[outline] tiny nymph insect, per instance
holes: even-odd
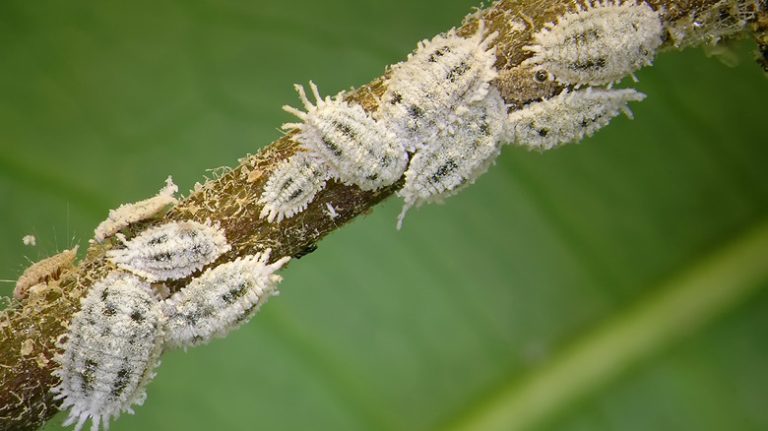
[[[55,278],[62,269],[72,265],[76,258],[77,254],[78,246],[39,261],[29,266],[17,280],[14,291],[14,296],[17,300],[26,298],[31,287],[48,279]]]
[[[94,233],[96,242],[100,242],[132,224],[153,217],[167,207],[176,204],[178,200],[173,196],[178,191],[178,187],[174,184],[171,177],[167,177],[166,186],[160,190],[158,194],[150,198],[134,203],[121,205],[116,209],[110,210],[108,218],[97,226]]]

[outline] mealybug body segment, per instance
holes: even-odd
[[[282,278],[275,274],[290,258],[286,256],[272,264],[267,264],[270,250],[260,254],[246,256],[210,269],[198,277],[194,278],[185,288],[175,294],[162,305],[168,318],[167,335],[167,344],[174,347],[188,347],[208,342],[211,338],[224,336],[231,330],[246,322],[270,296],[276,293],[276,285]]]
[[[93,431],[97,431],[102,422],[106,430],[109,420],[124,411],[132,413],[131,404],[142,404],[146,396],[144,387],[154,376],[153,370],[157,364],[162,345],[162,333],[163,319],[159,303],[153,299],[149,291],[149,285],[133,275],[124,273],[112,273],[104,279],[93,285],[81,303],[81,310],[75,314],[71,322],[62,354],[55,358],[61,367],[54,372],[61,380],[60,384],[52,389],[57,399],[62,399],[61,410],[69,409],[69,415],[64,425],[76,424],[76,431],[80,430],[87,419],[91,418]]]
[[[430,202],[437,201],[456,193],[462,186],[473,183],[494,161],[500,150],[500,141],[506,119],[506,108],[503,100],[497,90],[492,89],[484,99],[473,104],[459,117],[459,121],[450,128],[446,128],[433,145],[420,149],[413,156],[405,175],[406,181],[404,187],[397,194],[405,199],[405,205],[398,219],[398,229],[400,228],[405,215],[409,208]]]
[[[531,104],[509,114],[508,141],[539,150],[547,150],[566,143],[579,140],[592,134],[609,123],[611,119],[623,112],[627,117],[632,118],[632,114],[626,104],[631,101],[642,101],[646,96],[632,89],[611,90],[589,88],[572,92],[564,91],[555,97]]]
[[[284,218],[289,218],[305,209],[319,191],[325,187],[328,176],[323,166],[321,166],[304,152],[300,152],[279,164],[271,174],[258,201],[264,205],[259,218],[267,218],[268,222],[281,222]]]
[[[73,248],[62,252],[37,262],[28,267],[17,280],[14,291],[14,296],[17,300],[26,298],[31,287],[48,279],[55,276],[64,268],[68,267],[75,261],[78,248],[78,245]]]
[[[113,235],[131,224],[151,218],[170,205],[175,205],[177,201],[174,195],[178,191],[178,187],[174,184],[171,177],[167,177],[166,186],[154,197],[130,204],[126,204],[120,205],[116,210],[110,210],[108,218],[97,226],[95,230],[95,241],[101,242],[108,237]]]
[[[282,125],[285,130],[299,130],[297,139],[312,155],[316,155],[321,162],[329,168],[329,175],[346,184],[356,185],[363,190],[374,190],[392,184],[398,180],[404,171],[408,159],[405,151],[395,135],[375,120],[358,105],[350,105],[339,97],[322,99],[315,84],[310,82],[311,90],[316,100],[314,105],[309,101],[302,86],[295,86],[307,113],[289,106],[284,106],[284,110],[302,119],[304,123],[290,123]]]
[[[386,124],[398,137],[409,151],[428,145],[437,138],[442,129],[452,123],[454,115],[472,103],[483,99],[489,91],[489,82],[495,78],[497,73],[494,67],[495,55],[489,45],[496,35],[484,36],[484,28],[481,24],[476,34],[468,38],[462,38],[452,30],[429,41],[422,41],[415,52],[404,62],[394,66],[378,111],[378,119]]]
[[[125,248],[107,251],[108,258],[119,267],[143,277],[150,282],[178,279],[184,278],[214,261],[222,254],[231,250],[223,231],[219,227],[193,221],[167,223],[147,230],[130,240],[124,242]]]
[[[534,55],[522,63],[553,74],[559,82],[577,85],[602,85],[617,81],[646,65],[650,65],[662,40],[663,31],[660,15],[644,2],[637,3],[633,0],[596,0],[573,12],[567,13],[558,19],[558,23],[551,23],[534,35],[533,45],[525,47]]]

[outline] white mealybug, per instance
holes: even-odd
[[[23,244],[27,246],[35,246],[36,244],[36,238],[34,235],[28,234],[29,235],[25,235],[22,239]]]
[[[276,294],[277,284],[283,279],[274,273],[290,260],[290,257],[284,257],[271,264],[267,264],[270,253],[269,249],[262,253],[243,257],[210,269],[192,280],[188,285],[164,302],[163,307],[168,319],[166,343],[173,347],[189,347],[205,343],[215,337],[221,337],[249,320],[270,296]]]
[[[150,282],[178,279],[184,278],[214,261],[231,248],[221,228],[210,224],[190,221],[171,222],[146,230],[129,241],[122,238],[125,248],[111,250],[107,252],[108,259],[121,268],[143,277]]]
[[[80,431],[86,420],[91,419],[93,431],[97,431],[102,422],[106,430],[109,420],[126,411],[132,413],[131,404],[141,405],[146,397],[144,387],[154,376],[153,369],[157,366],[162,347],[162,336],[163,318],[159,304],[151,295],[148,284],[133,275],[114,271],[104,279],[94,284],[81,302],[81,310],[75,314],[70,324],[62,354],[55,357],[61,367],[53,373],[61,379],[60,384],[52,389],[56,399],[63,399],[60,409],[70,409],[65,426],[76,423],[75,430]]]
[[[68,267],[75,261],[78,248],[76,245],[75,247],[39,261],[29,266],[17,280],[14,291],[14,297],[17,299],[23,299],[27,297],[31,287],[48,279],[56,276],[62,269]]]
[[[452,122],[455,112],[463,110],[470,104],[484,98],[490,89],[489,82],[498,75],[494,67],[495,54],[490,45],[497,33],[484,37],[484,28],[482,22],[476,33],[468,38],[459,37],[453,29],[444,35],[438,35],[430,41],[422,41],[405,62],[393,66],[377,115],[378,119],[386,124],[399,138],[407,150],[413,151],[434,141],[441,130]]]
[[[279,164],[271,174],[258,201],[263,205],[259,218],[267,218],[268,222],[281,222],[284,218],[289,218],[305,209],[314,198],[316,194],[324,188],[328,177],[325,169],[304,152],[299,152]]]
[[[178,187],[174,184],[171,177],[167,177],[166,186],[154,197],[130,204],[125,204],[121,205],[116,209],[110,210],[108,218],[97,226],[95,230],[95,241],[101,242],[108,237],[113,235],[131,224],[153,217],[168,206],[178,203],[174,195],[178,191]]]
[[[519,110],[510,113],[508,119],[508,142],[539,150],[547,150],[559,145],[582,139],[608,124],[611,119],[623,112],[627,117],[632,118],[632,114],[626,104],[631,101],[643,101],[645,95],[632,89],[621,89],[615,90],[587,88],[587,89],[570,92],[566,90],[552,98],[530,104]]]
[[[601,85],[615,82],[646,65],[650,65],[662,40],[663,31],[660,15],[644,2],[637,3],[633,0],[596,0],[560,17],[557,23],[550,23],[533,36],[534,45],[524,47],[533,52],[533,56],[525,61],[522,65],[533,65],[537,69],[553,74],[559,82],[577,85]]]
[[[460,187],[474,182],[494,161],[500,150],[500,139],[506,119],[506,107],[497,89],[491,89],[484,99],[473,104],[459,117],[457,122],[443,131],[433,145],[420,149],[413,156],[405,175],[406,181],[404,187],[397,194],[405,199],[405,205],[398,219],[397,226],[400,230],[406,212],[412,207],[430,202],[439,201],[458,192]]]
[[[373,190],[395,183],[402,175],[408,160],[406,153],[396,136],[381,124],[376,121],[358,105],[350,105],[338,96],[334,99],[321,97],[315,84],[310,81],[310,88],[316,100],[314,106],[308,99],[302,86],[295,87],[307,112],[288,106],[282,108],[302,119],[304,123],[289,123],[282,125],[285,130],[299,130],[297,141],[323,164],[329,168],[329,176],[339,179],[343,183],[356,185],[363,190]]]

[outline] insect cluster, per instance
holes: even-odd
[[[408,208],[444,199],[471,183],[493,163],[503,143],[521,145],[532,149],[545,150],[592,135],[621,112],[632,118],[627,103],[644,99],[643,94],[631,89],[611,89],[612,85],[652,61],[662,41],[663,28],[660,13],[643,1],[598,0],[582,4],[574,3],[573,9],[532,35],[532,44],[525,47],[532,55],[523,63],[500,74],[495,68],[496,56],[492,45],[497,33],[487,34],[481,21],[475,34],[463,38],[454,30],[420,43],[407,60],[392,67],[377,110],[368,115],[360,106],[348,104],[341,96],[322,99],[315,84],[310,84],[316,103],[310,102],[301,86],[296,87],[306,112],[290,107],[283,107],[303,122],[284,124],[285,129],[295,131],[301,151],[277,167],[268,181],[260,200],[263,205],[261,216],[271,222],[279,222],[303,211],[330,178],[366,190],[373,190],[393,184],[403,175],[406,181],[398,193],[406,202],[397,223],[399,229]]]
[[[142,404],[146,396],[144,387],[153,377],[162,351],[171,348],[185,348],[205,343],[215,337],[224,335],[248,320],[268,298],[276,293],[281,277],[275,274],[290,258],[284,257],[269,264],[270,250],[239,258],[232,262],[210,266],[223,254],[231,249],[221,228],[208,222],[183,221],[166,223],[147,230],[128,240],[121,234],[116,234],[118,247],[107,252],[108,260],[117,267],[92,286],[81,302],[81,309],[73,316],[67,333],[61,340],[62,353],[55,358],[61,367],[54,372],[62,382],[52,389],[56,398],[62,400],[61,408],[70,410],[64,425],[75,424],[75,429],[79,431],[89,418],[92,423],[91,430],[96,431],[123,412],[132,412],[132,406]],[[188,285],[164,300],[157,295],[158,282],[186,279],[206,267],[206,271],[192,278]],[[46,276],[28,275],[26,284]],[[59,261],[72,261],[54,256]]]

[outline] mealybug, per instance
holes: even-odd
[[[37,262],[28,267],[17,280],[14,291],[14,296],[17,300],[26,298],[31,287],[50,278],[55,278],[60,271],[73,263],[76,257],[78,246],[62,252]]]
[[[101,242],[108,237],[113,235],[129,225],[152,217],[170,205],[176,204],[177,201],[174,195],[178,191],[178,187],[174,184],[171,177],[167,177],[166,186],[154,197],[134,203],[121,205],[116,209],[110,210],[108,218],[97,226],[95,230],[95,241]]]
[[[259,201],[263,206],[259,218],[267,218],[267,222],[281,222],[284,218],[289,218],[305,209],[319,191],[325,187],[327,176],[326,170],[305,153],[300,151],[288,159],[281,162],[271,174],[265,186]]]
[[[411,207],[440,200],[456,193],[460,187],[474,182],[494,161],[500,150],[500,139],[506,119],[506,108],[498,90],[492,89],[483,100],[476,102],[458,117],[458,121],[450,127],[445,129],[433,145],[420,149],[413,156],[405,175],[406,181],[404,187],[397,194],[405,199],[404,207],[398,219],[397,228],[401,227],[405,214]]]
[[[650,65],[662,40],[662,26],[660,15],[644,2],[637,3],[633,0],[596,0],[579,7],[577,11],[567,13],[559,18],[557,23],[549,23],[533,36],[533,45],[524,47],[534,55],[522,63],[553,74],[559,82],[577,85],[599,85],[612,83],[619,80],[646,65]]]
[[[276,293],[276,287],[282,278],[274,273],[291,259],[284,257],[271,264],[267,264],[271,250],[262,253],[243,257],[210,269],[194,279],[184,288],[165,301],[163,307],[168,318],[167,333],[167,344],[174,347],[189,347],[207,342],[214,337],[221,337],[248,320],[268,298]]]
[[[392,184],[398,180],[404,171],[408,159],[405,151],[395,135],[375,120],[358,105],[350,105],[338,96],[334,99],[321,97],[315,84],[310,81],[310,88],[316,100],[314,105],[308,99],[302,86],[295,87],[307,112],[288,106],[282,108],[302,119],[304,123],[289,123],[282,125],[285,130],[298,130],[297,141],[329,169],[328,175],[338,179],[343,183],[356,185],[363,190],[373,190]]]
[[[495,55],[490,45],[496,34],[485,37],[483,24],[472,37],[462,38],[453,29],[444,35],[437,36],[430,41],[422,41],[415,52],[411,54],[405,62],[393,66],[377,115],[399,138],[407,150],[411,151],[430,144],[453,120],[454,113],[485,97],[490,87],[489,83],[496,77],[497,73],[494,67]]]
[[[91,419],[93,431],[97,431],[102,422],[106,430],[109,420],[126,411],[132,413],[132,404],[141,405],[146,397],[144,387],[154,376],[153,369],[157,366],[162,344],[162,333],[163,319],[159,304],[150,294],[148,284],[131,274],[112,272],[104,279],[94,284],[81,302],[81,310],[75,314],[70,324],[62,354],[55,358],[61,367],[53,373],[61,379],[61,383],[52,389],[56,399],[62,399],[61,410],[69,409],[69,414],[64,426],[76,423],[75,430],[80,431],[86,420]]]
[[[586,136],[591,136],[594,132],[608,124],[610,120],[622,112],[632,119],[632,114],[626,104],[631,101],[642,101],[646,96],[632,89],[611,90],[589,88],[572,92],[564,91],[555,97],[531,104],[509,114],[508,137],[509,142],[539,150],[548,150],[558,145],[580,140]]]
[[[209,223],[201,223],[193,221],[184,221],[180,222],[171,222],[146,230],[131,240],[122,240],[126,248],[110,250],[107,255],[111,262],[123,269],[139,275],[152,282],[184,278],[214,261],[231,248],[226,239],[222,229]]]

